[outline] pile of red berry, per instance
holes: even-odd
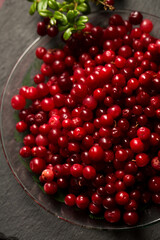
[[[71,38],[65,42],[63,49],[47,50],[43,47],[36,48],[36,56],[43,61],[41,68],[41,73],[34,75],[35,86],[21,86],[18,95],[13,96],[11,103],[13,108],[19,111],[20,120],[16,126],[17,131],[22,132],[29,130],[23,141],[24,145],[20,150],[20,155],[24,158],[31,157],[30,168],[39,178],[47,194],[55,194],[59,188],[68,193],[65,198],[65,204],[69,206],[76,206],[81,209],[85,209],[92,214],[104,215],[105,220],[113,224],[123,219],[127,225],[137,225],[139,209],[147,203],[152,202],[160,204],[160,93],[160,41],[150,35],[153,25],[151,21],[145,18],[138,12],[132,12],[127,20],[123,20],[121,16],[116,14],[110,17],[108,27],[104,28],[87,23],[83,31],[73,34]],[[29,108],[25,108],[27,98],[33,101]]]

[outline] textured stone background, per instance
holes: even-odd
[[[137,239],[146,240],[160,240],[160,223],[146,228],[132,231],[121,231],[121,232],[89,230],[76,226],[70,224],[58,219],[45,211],[45,210],[41,208],[29,197],[19,185],[15,179],[8,166],[5,159],[0,145],[0,224],[0,239],[4,236],[2,233],[9,237],[10,236],[17,238],[20,240],[51,240],[51,239],[55,240],[68,239],[79,240],[83,239],[85,240],[104,239],[117,240],[115,239],[124,240],[122,239],[131,240]],[[1,83],[0,92],[1,93],[4,85],[10,72],[16,61],[27,47],[37,38],[36,29],[36,24],[39,19],[37,15],[30,17],[28,11],[30,3],[25,0],[5,0],[1,9],[0,10],[0,79]],[[160,0],[115,0],[117,8],[135,9],[159,16],[160,10]],[[1,4],[4,1],[0,0]]]

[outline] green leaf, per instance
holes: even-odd
[[[39,71],[40,68],[42,63],[42,60],[41,60],[37,58],[35,58],[34,63],[33,65],[34,69]]]
[[[58,30],[61,31],[61,32],[66,30],[69,26],[68,24],[64,26],[59,24],[58,25]]]
[[[23,86],[30,86],[31,84],[31,75],[32,67],[31,65],[24,77],[22,83]]]
[[[58,3],[54,0],[49,0],[48,3],[49,7],[54,10],[55,10],[55,11],[59,9],[59,7]]]
[[[41,0],[38,4],[37,10],[39,11],[42,10],[46,10],[47,8],[48,0]]]
[[[67,25],[68,21],[66,16],[60,12],[59,11],[55,11],[54,16],[54,18],[60,21],[62,25]]]
[[[67,16],[68,22],[69,22],[73,23],[75,18],[78,14],[78,11],[76,10],[69,10],[67,14]]]
[[[75,29],[71,28],[69,28],[64,32],[63,36],[64,40],[68,40],[72,34],[72,31]]]
[[[52,17],[53,15],[53,13],[49,10],[45,9],[47,10],[40,10],[39,12],[40,16],[45,17]]]
[[[68,10],[73,10],[74,9],[74,5],[75,4],[71,3],[68,5]],[[76,9],[75,11],[77,11]]]
[[[37,2],[35,0],[32,5],[30,7],[29,14],[32,15],[34,14],[37,8]]]
[[[79,3],[83,3],[87,0],[79,0]]]
[[[85,3],[83,3],[77,6],[77,10],[78,10],[83,13],[87,11],[88,9],[88,5]]]
[[[56,25],[56,21],[57,22],[55,18],[53,16],[50,20],[50,24],[52,25]]]
[[[24,107],[28,108],[32,103],[32,100],[28,99],[26,101],[26,106]]]
[[[62,13],[58,11],[55,11],[54,14],[54,18],[61,21],[63,18]]]
[[[19,112],[18,111],[14,111],[13,117],[17,122],[20,121],[19,114]]]
[[[63,5],[59,2],[57,2],[58,6],[58,8],[61,8],[62,6]]]
[[[83,23],[87,23],[88,21],[88,17],[86,16],[80,16],[78,20],[79,21],[81,21]]]
[[[39,177],[36,175],[32,175],[32,177],[34,181],[34,182],[39,183],[40,183]]]
[[[105,218],[102,216],[96,216],[90,213],[89,216],[91,219],[99,220],[103,220]]]
[[[20,133],[16,130],[15,129],[14,138],[16,141],[17,142],[22,143],[23,141],[23,139],[26,133],[22,132],[24,133]]]
[[[85,24],[81,23],[83,24],[76,25],[78,26],[74,29],[77,30],[81,30],[85,28]]]
[[[62,22],[61,20],[62,25],[64,25],[68,24],[68,20],[66,16],[63,14],[62,15]]]
[[[64,201],[66,194],[64,190],[58,190],[56,194],[54,195],[54,199],[59,202],[64,203]]]
[[[29,164],[30,160],[29,159],[25,159],[19,156],[18,157],[18,158],[22,163],[26,169],[30,172],[32,172],[32,170],[30,168]]]

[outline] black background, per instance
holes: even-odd
[[[100,240],[104,239],[117,240],[115,239],[124,240],[122,239],[129,240],[137,239],[146,240],[160,240],[160,223],[142,229],[129,231],[123,231],[119,232],[115,231],[104,231],[90,230],[76,226],[58,219],[54,216],[50,214],[36,204],[24,191],[17,182],[9,168],[3,154],[2,150],[0,145],[0,232],[4,234],[8,237],[11,236],[19,239],[20,240],[49,240],[53,239],[60,240],[66,239],[87,240],[92,240],[96,239]],[[31,17],[28,13],[30,3],[25,0],[5,0],[3,6],[0,10],[0,88],[0,94],[2,91],[5,83],[13,66],[24,51],[37,37],[36,30],[36,24],[39,19],[38,15]],[[132,9],[147,12],[154,15],[159,16],[160,12],[160,0],[115,0],[117,9]],[[5,236],[0,234],[0,239]]]

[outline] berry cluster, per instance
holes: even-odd
[[[36,56],[43,60],[40,73],[34,76],[35,87],[21,86],[18,95],[13,96],[11,103],[13,108],[19,111],[20,120],[16,125],[17,131],[22,132],[29,130],[23,141],[24,145],[20,150],[20,155],[24,158],[31,157],[30,164],[31,170],[37,174],[47,194],[55,194],[58,189],[64,189],[68,193],[65,198],[65,204],[69,206],[76,206],[81,209],[85,209],[94,215],[103,214],[107,222],[116,223],[122,219],[128,225],[135,225],[138,221],[138,212],[142,205],[152,202],[160,205],[160,125],[159,121],[160,117],[160,41],[150,35],[153,25],[151,21],[145,18],[138,12],[132,12],[127,20],[123,20],[121,16],[116,14],[110,17],[108,26],[104,28],[87,23],[85,29],[78,33],[73,34],[71,38],[65,42],[63,49],[47,50],[43,47],[36,48]],[[27,98],[33,101],[29,108],[25,108]]]
[[[56,25],[51,26],[50,23],[50,19],[47,17],[46,16],[43,20],[43,21],[38,22],[37,27],[37,31],[38,35],[43,36],[47,35],[51,37],[55,37],[58,33],[58,29]]]

